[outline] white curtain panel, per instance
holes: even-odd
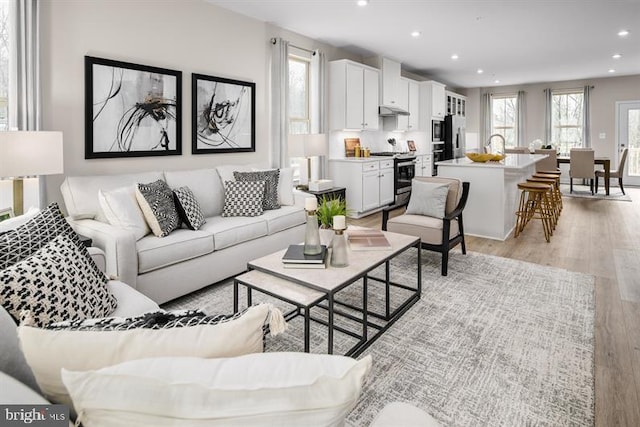
[[[517,146],[521,147],[529,145],[525,140],[525,136],[526,134],[525,130],[526,116],[526,108],[525,91],[518,91],[517,96]]]
[[[552,140],[552,90],[549,88],[545,89],[544,88],[545,109],[544,122],[545,128],[545,132],[544,136],[545,140],[545,145],[548,145],[552,143],[551,138]]]
[[[312,93],[311,95],[312,102],[310,107],[312,112],[311,123],[311,133],[325,133],[326,125],[326,101],[327,97],[326,70],[326,55],[320,50],[314,50],[311,60],[311,77],[312,85],[311,89]],[[326,176],[327,164],[326,156],[320,156],[315,172],[318,177]]]
[[[488,141],[491,134],[491,119],[492,115],[491,102],[491,93],[486,93],[482,95],[481,112],[481,118],[480,141],[479,148],[481,152],[483,148]]]
[[[593,86],[584,86],[583,105],[583,147],[591,147],[591,133],[590,126],[591,128],[590,111],[590,97]]]
[[[289,46],[289,42],[280,38],[271,38],[272,48],[272,60],[271,69],[272,91],[272,166],[276,168],[289,167],[288,156],[288,145],[287,140],[289,131],[288,128],[288,110],[287,106],[288,92],[289,69],[288,64]]]

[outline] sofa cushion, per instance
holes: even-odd
[[[278,209],[280,206],[278,198],[278,188],[279,172],[278,168],[273,170],[245,172],[234,172],[234,177],[236,181],[245,181],[249,182],[264,181],[265,184],[262,203],[263,210],[267,210]]]
[[[200,230],[213,234],[214,249],[219,250],[247,241],[268,235],[267,221],[261,216],[259,217],[217,217],[207,218],[207,221]]]
[[[109,224],[133,232],[137,241],[149,233],[150,229],[138,202],[136,196],[136,189],[134,185],[130,185],[111,190],[98,190],[98,199],[101,209],[101,213]]]
[[[137,242],[138,262],[138,273],[141,274],[213,252],[214,248],[214,239],[211,232],[206,230],[197,230],[177,229],[168,236],[163,238],[159,238],[153,235],[149,235]]]
[[[105,275],[97,270],[91,258],[82,253],[80,248],[66,236],[60,235],[26,259],[0,271],[0,302],[14,318],[38,326],[67,319],[82,320],[88,318],[106,316],[115,309],[117,302],[106,286],[107,280]]]
[[[0,371],[0,402],[4,405],[24,405],[28,404],[45,405],[49,405],[50,403],[35,391],[16,379]],[[6,416],[3,412],[2,416],[4,420],[6,420]],[[28,425],[26,421],[24,425]],[[21,425],[17,423],[13,425]]]
[[[165,171],[165,176],[167,184],[174,190],[181,187],[188,187],[192,191],[200,206],[205,217],[216,216],[221,214],[224,203],[224,188],[216,169],[200,169],[196,170],[172,171]]]
[[[265,181],[251,181],[245,182],[229,181],[225,181],[225,203],[222,215],[223,217],[244,216],[258,216],[263,214],[263,205]]]
[[[17,333],[17,325],[15,321],[2,305],[0,305],[0,341],[1,345],[0,358],[0,374],[5,373],[18,380],[29,387],[34,390],[39,390],[38,386],[32,372],[25,359],[19,344]],[[4,385],[0,387],[0,395],[4,396],[2,393],[6,390]],[[1,403],[9,403],[4,399],[0,399]]]
[[[40,209],[34,207],[30,207],[28,211],[22,215],[20,215],[7,219],[0,221],[0,233],[15,229],[19,226],[26,224],[30,220],[37,216],[40,211]]]
[[[132,186],[139,182],[151,182],[164,177],[163,172],[145,172],[147,173],[113,175],[93,176],[81,176],[67,177],[61,185],[61,191],[64,198],[66,208],[69,215],[74,219],[96,219],[102,222],[107,222],[102,214],[98,200],[98,190],[111,190],[122,187],[128,186]]]
[[[425,243],[438,245],[442,243],[442,233],[443,223],[442,219],[419,215],[405,214],[389,219],[387,226],[387,231],[420,237],[422,242]],[[450,238],[455,237],[459,231],[457,220],[452,220],[450,228]]]
[[[279,209],[265,211],[261,217],[267,221],[267,226],[268,234],[271,235],[286,229],[305,223],[306,221],[305,211],[301,207],[295,206],[283,206]]]
[[[159,306],[152,300],[146,296],[132,288],[132,287],[120,281],[111,280],[107,284],[108,288],[117,300],[118,301],[118,305],[114,311],[109,314],[110,317],[131,317],[140,315],[151,311],[155,311],[159,310]]]
[[[136,197],[144,216],[152,231],[157,237],[166,237],[174,230],[178,228],[180,224],[180,219],[176,209],[172,190],[169,187],[163,180],[157,180],[150,183],[138,183],[136,189]]]
[[[371,355],[358,360],[343,356],[297,353],[263,353],[223,359],[171,358],[149,359],[129,362],[90,372],[62,372],[63,380],[80,412],[80,421],[89,427],[95,425],[126,426],[134,425],[161,426],[177,425],[240,426],[343,426],[346,416],[355,406],[362,389],[365,376],[369,373],[372,363]]]
[[[126,361],[151,357],[186,356],[210,358],[217,357],[229,357],[263,351],[263,327],[274,322],[278,327],[274,332],[282,332],[282,314],[269,304],[259,304],[214,325],[197,323],[192,326],[187,322],[168,329],[158,328],[138,328],[128,329],[128,325],[135,324],[137,320],[117,318],[116,322],[123,322],[124,330],[85,330],[63,329],[59,330],[22,326],[18,327],[18,335],[24,355],[44,395],[55,403],[71,404],[67,391],[61,381],[61,368],[78,371],[98,369]],[[98,318],[87,323],[106,323]]]
[[[191,190],[187,186],[183,187],[179,187],[173,191],[175,205],[181,220],[186,227],[192,230],[198,230],[205,222],[205,217],[199,203]]]
[[[234,181],[235,179],[233,174],[235,171],[244,172],[249,172],[254,168],[250,165],[221,165],[216,167],[216,169],[221,181],[223,184],[228,181]]]

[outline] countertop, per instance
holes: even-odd
[[[384,160],[393,160],[393,156],[371,156],[369,157],[355,157],[337,158],[333,158],[329,159],[329,161],[334,162],[368,162]]]
[[[547,157],[547,155],[537,154],[513,154],[509,153],[502,161],[496,162],[487,162],[483,163],[479,162],[474,162],[465,157],[437,162],[435,164],[441,167],[453,166],[458,167],[489,168],[516,169],[521,169],[530,166]]]

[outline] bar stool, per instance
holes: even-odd
[[[527,178],[527,182],[534,183],[541,183],[547,185],[548,195],[547,193],[548,202],[549,206],[548,207],[551,214],[552,224],[554,231],[559,219],[560,211],[557,201],[556,194],[555,179],[544,178],[530,177],[532,178]]]
[[[533,218],[541,220],[546,241],[550,243],[550,237],[552,234],[552,215],[550,211],[549,190],[549,184],[533,182],[524,182],[518,184],[518,189],[522,191],[518,210],[516,213],[517,218],[514,235],[515,239],[521,233],[528,222]]]
[[[560,187],[560,182],[561,172],[538,172],[531,175],[535,178],[540,178],[555,179],[555,200],[560,212],[561,212],[563,208],[562,195]]]

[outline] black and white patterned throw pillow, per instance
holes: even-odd
[[[77,234],[65,219],[57,204],[52,203],[33,218],[17,228],[0,234],[0,271],[30,256],[41,248],[60,235],[64,235],[76,244],[95,272],[100,274],[100,270],[91,257]]]
[[[64,320],[83,320],[89,318],[104,317],[113,312],[118,303],[108,289],[106,275],[96,271],[77,245],[65,235],[60,235],[27,258],[16,263],[0,272],[0,304],[20,323],[39,327]]]
[[[231,321],[239,318],[246,313],[247,309],[232,315],[208,315],[200,310],[186,310],[168,311],[160,310],[133,317],[125,318],[116,317],[70,321],[65,321],[49,324],[45,329],[62,331],[64,330],[87,331],[124,331],[142,328],[155,330],[197,326],[204,325],[217,325]]]
[[[265,181],[225,181],[225,200],[222,217],[243,216],[258,216],[263,214],[263,203]]]
[[[198,202],[190,188],[185,186],[174,190],[174,199],[176,208],[183,223],[191,230],[198,230],[206,221],[202,210]]]
[[[236,181],[265,181],[265,186],[263,204],[263,209],[266,210],[279,209],[280,207],[278,196],[279,169],[260,171],[248,172],[242,172],[234,171],[233,173]]]
[[[147,222],[153,233],[159,237],[165,237],[180,226],[180,219],[174,201],[173,192],[164,180],[158,180],[154,182],[146,184],[138,183],[136,191],[136,197]]]

